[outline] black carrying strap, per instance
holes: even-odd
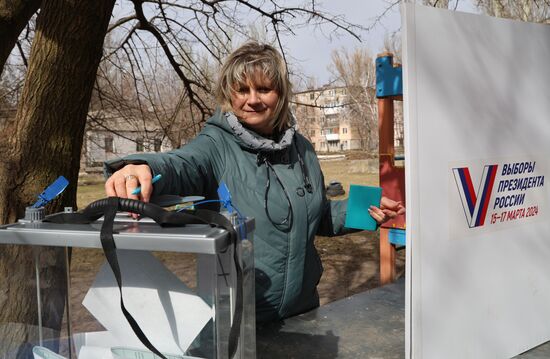
[[[134,332],[141,342],[152,352],[161,358],[166,359],[166,358],[148,339],[139,326],[137,322],[125,307],[122,292],[122,281],[120,268],[116,252],[116,247],[113,236],[113,226],[115,217],[118,210],[118,206],[119,202],[117,197],[112,197],[107,200],[104,212],[104,221],[101,228],[100,237],[105,256],[112,270],[118,285],[120,296],[120,303],[121,309],[126,319]]]
[[[126,211],[143,215],[151,218],[158,224],[162,226],[184,226],[188,224],[210,224],[227,230],[230,236],[230,242],[234,247],[234,259],[237,277],[236,300],[235,310],[228,340],[228,350],[229,358],[233,358],[237,350],[243,311],[243,284],[242,271],[237,251],[237,234],[231,222],[224,216],[216,212],[207,210],[197,210],[185,212],[179,212],[167,211],[156,205],[135,200],[116,197],[110,197],[93,202],[81,212],[73,213],[58,213],[46,217],[44,222],[81,224],[90,223],[104,215],[100,236],[103,251],[116,279],[120,293],[120,300],[122,312],[136,335],[149,350],[163,359],[167,358],[156,349],[143,332],[137,322],[125,307],[122,294],[122,278],[116,252],[116,247],[113,236],[113,228],[115,216],[118,211]]]

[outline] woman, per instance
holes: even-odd
[[[289,110],[290,84],[284,61],[278,51],[269,45],[248,42],[231,54],[223,66],[217,88],[217,96],[221,107],[207,122],[201,133],[188,145],[168,153],[131,155],[121,160],[106,163],[107,174],[112,174],[105,185],[107,195],[147,200],[154,194],[202,195],[208,198],[217,198],[216,190],[220,182],[225,182],[230,190],[235,207],[244,215],[255,218],[256,311],[258,321],[277,320],[301,313],[320,305],[316,288],[322,273],[321,261],[314,246],[314,235],[337,235],[343,232],[347,201],[330,201],[325,197],[323,176],[313,147],[303,136],[296,132],[295,120]],[[381,208],[371,207],[370,212],[379,224],[405,211],[399,203],[383,197]],[[151,182],[152,175],[161,173],[164,178],[152,187]],[[129,194],[138,186],[142,187],[140,197]]]

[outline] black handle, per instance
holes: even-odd
[[[151,203],[147,203],[136,200],[124,198],[118,198],[118,206],[117,211],[123,211],[135,213],[152,219],[161,226],[183,226],[189,224],[207,224],[209,223],[189,213],[181,212],[167,211],[158,205]],[[106,208],[111,205],[109,202],[109,198],[104,198],[99,200],[95,201],[90,204],[83,210],[82,215],[93,221],[104,215]]]

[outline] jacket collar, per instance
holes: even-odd
[[[288,148],[292,143],[296,128],[296,122],[294,117],[291,113],[291,126],[279,137],[278,142],[272,139],[266,138],[243,126],[233,112],[225,112],[224,115],[233,133],[240,141],[244,146],[252,150],[263,152],[273,152],[282,150]]]

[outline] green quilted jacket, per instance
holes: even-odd
[[[277,141],[266,139],[243,127],[232,113],[224,113],[217,111],[194,140],[180,148],[166,153],[138,154],[106,163],[106,175],[129,163],[147,162],[154,174],[161,173],[164,177],[154,185],[154,194],[202,195],[209,199],[217,199],[217,186],[222,181],[226,183],[231,193],[234,206],[245,216],[254,217],[256,229],[254,236],[257,322],[281,319],[307,311],[320,305],[316,288],[323,270],[319,256],[314,245],[315,234],[330,236],[342,233],[345,216],[347,201],[327,201],[322,171],[312,145],[291,126]]]

